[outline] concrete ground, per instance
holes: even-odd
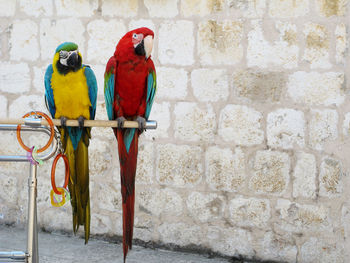
[[[88,244],[84,245],[84,240],[78,237],[73,237],[49,233],[39,232],[39,255],[40,263],[79,263],[83,262],[87,263],[91,262],[108,263],[112,262],[114,263],[123,262],[122,257],[122,248],[121,244],[111,243],[91,238]],[[221,258],[209,258],[203,255],[179,252],[169,251],[161,249],[151,249],[133,245],[133,249],[129,253],[127,259],[127,263],[136,263],[141,262],[146,263],[161,262],[192,263],[196,262],[211,263],[226,263],[231,261]],[[0,251],[25,251],[26,247],[26,232],[22,229],[0,225]]]

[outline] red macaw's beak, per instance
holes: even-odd
[[[145,58],[148,59],[151,54],[153,47],[153,37],[150,35],[149,35],[145,37],[143,41],[144,41]]]

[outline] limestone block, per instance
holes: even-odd
[[[98,93],[98,99],[103,99],[104,101],[104,75],[107,61],[105,61],[104,64],[100,64],[88,63],[88,64],[93,71],[95,75],[97,83],[98,90],[97,95]],[[107,115],[104,115],[104,119],[108,119]],[[87,60],[86,56],[85,55],[85,60]],[[86,61],[83,61],[83,63],[86,63]],[[104,112],[105,113],[106,113],[105,109]]]
[[[182,197],[178,193],[171,189],[156,189],[149,189],[138,193],[138,197],[139,209],[147,214],[154,215],[158,217],[162,214],[166,215],[179,216],[181,215],[183,210],[182,201]]]
[[[323,240],[314,237],[310,237],[301,247],[300,250],[300,254],[301,262],[310,262],[329,263],[327,262],[341,263],[345,262],[343,245],[341,244],[333,243],[329,241]]]
[[[309,122],[309,145],[313,148],[317,150],[322,150],[325,143],[331,141],[335,140],[338,136],[338,131],[337,127],[338,123],[338,115],[336,110],[325,109],[327,110],[311,110],[311,119]]]
[[[147,27],[153,31],[154,33],[156,28],[152,20],[142,19],[133,19],[135,20],[131,20],[129,24],[129,30],[131,30],[142,27]],[[156,35],[155,38],[158,38]],[[154,53],[153,51],[152,54]],[[154,49],[153,50],[154,52]],[[158,70],[158,67],[157,68]],[[158,71],[157,72],[158,74]]]
[[[255,102],[260,102],[264,103],[269,102],[276,102],[280,101],[282,92],[286,87],[287,77],[285,73],[281,72],[258,71],[251,69],[246,70],[239,70],[233,73],[233,83],[235,95],[239,97],[248,99]]]
[[[0,142],[1,147],[0,150],[0,155],[21,155],[25,152],[23,150],[17,141],[16,135],[16,131],[1,131]],[[28,167],[27,163],[11,162],[1,162],[0,170],[0,174],[7,175],[12,175],[21,169],[25,167],[29,168]],[[24,142],[27,142],[26,138],[25,133],[21,133]]]
[[[106,0],[102,2],[101,11],[102,9],[102,15],[103,17],[108,16],[114,17],[118,16],[125,17],[134,17],[137,15],[138,11],[138,1],[136,0],[122,1],[124,0]]]
[[[178,4],[178,0],[169,1],[149,0],[144,0],[144,4],[148,10],[149,15],[152,17],[173,17],[177,15],[178,13],[178,7],[177,9]]]
[[[44,96],[45,92],[45,88],[44,79],[47,67],[47,66],[42,67],[38,67],[34,66],[33,69],[34,74],[32,82],[32,84],[35,90],[39,92]]]
[[[263,227],[267,225],[267,223],[271,216],[270,213],[270,205],[269,201],[264,199],[250,198],[245,198],[240,196],[231,200],[229,206],[230,220],[233,224],[244,227],[252,226],[259,227]]]
[[[258,18],[262,17],[265,12],[266,6],[266,0],[239,0],[241,1],[233,0],[228,0],[227,2],[230,9],[237,10],[241,11],[244,17],[251,18]]]
[[[208,238],[210,248],[218,253],[230,256],[240,257],[242,254],[246,258],[251,258],[256,254],[252,245],[252,233],[248,230],[237,228],[237,229],[229,227],[221,228],[213,226],[208,227],[207,240]]]
[[[115,144],[115,151],[117,154],[117,142],[114,134],[112,129],[110,128],[104,127],[106,128],[93,128],[91,132],[91,134],[92,138],[99,137],[105,139],[107,139],[110,145],[110,147]],[[105,103],[104,98],[99,97],[97,100],[95,120],[108,120]],[[98,88],[101,89],[100,85]]]
[[[343,133],[346,137],[347,136],[350,134],[350,112],[346,113],[344,116],[343,129]]]
[[[56,48],[62,43],[68,40],[75,43],[79,46],[79,50],[83,57],[83,62],[85,57],[85,51],[84,47],[85,39],[84,35],[85,31],[85,28],[80,20],[76,18],[69,18],[65,19],[61,19],[57,20],[51,19],[42,19],[40,23],[40,37],[41,57],[43,60],[48,59],[52,61]],[[60,1],[55,1],[56,4]],[[73,1],[77,3],[77,1]]]
[[[292,202],[288,200],[282,199],[278,199],[276,207],[277,214],[279,218],[276,224],[281,226],[284,230],[292,232],[303,232],[310,231],[314,233],[316,231],[320,232],[329,231],[332,229],[329,217],[329,209],[321,205],[305,205]]]
[[[101,19],[91,21],[87,26],[87,30],[89,37],[87,57],[89,61],[94,60],[100,63],[106,63],[110,57],[114,55],[115,48],[119,40],[123,37],[127,30],[124,24],[121,20],[112,20],[106,21]],[[103,28],[103,30],[100,29]]]
[[[294,178],[293,187],[293,197],[297,197],[316,198],[316,171],[317,173],[316,164],[316,160],[314,155],[302,152],[297,153],[297,162],[293,174]]]
[[[114,183],[108,182],[98,182],[92,173],[90,179],[94,178],[93,183],[93,187],[90,187],[90,199],[91,205],[96,211],[98,208],[101,213],[111,212],[114,213],[122,213],[122,198],[119,184],[117,187]]]
[[[193,28],[193,24],[191,21],[179,20],[175,22],[171,21],[165,21],[160,25],[158,41],[158,53],[159,59],[162,64],[174,64],[183,66],[188,65],[192,65],[194,61],[194,45]]]
[[[216,69],[197,69],[192,71],[191,76],[191,82],[193,90],[194,96],[200,101],[211,102],[215,102],[221,100],[226,100],[229,95],[229,90],[228,79],[226,70]]]
[[[330,157],[325,157],[322,162],[320,168],[319,180],[320,182],[320,196],[324,196],[332,198],[333,197],[338,197],[343,191],[343,178],[346,174],[343,170],[342,164],[340,161]]]
[[[24,219],[22,220],[20,212],[17,206],[13,204],[6,203],[6,205],[0,198],[0,224],[5,225],[22,225],[26,222]]]
[[[18,186],[18,181],[16,177],[12,176],[5,175],[0,173],[0,183],[2,187],[2,189],[0,192],[0,199],[3,202],[15,204],[17,204]]]
[[[307,0],[271,0],[270,3],[269,14],[271,17],[286,18],[293,18],[307,15],[309,12],[309,1]]]
[[[348,0],[316,0],[316,9],[320,15],[325,17],[336,16],[343,16],[346,14],[347,10],[347,6]]]
[[[16,6],[16,1],[0,0],[0,16],[7,17],[13,16],[15,14]]]
[[[343,89],[344,78],[344,74],[339,72],[328,72],[324,73],[299,71],[290,75],[287,86],[288,88],[288,94],[294,102],[303,104],[314,105],[320,105],[329,106],[334,104],[338,106],[344,102],[345,96]]]
[[[204,193],[194,192],[189,195],[186,202],[189,213],[191,217],[200,222],[209,222],[217,220],[222,218],[224,212],[225,206],[225,202],[223,197],[213,193],[212,194]]]
[[[37,39],[38,31],[38,27],[36,23],[30,20],[14,20],[12,25],[12,29],[10,29],[10,38],[9,42],[10,46],[10,55],[11,59],[19,61],[28,60],[32,61],[37,59],[39,56],[39,48]]]
[[[91,235],[98,235],[98,234],[102,235],[107,233],[110,235],[117,234],[121,235],[123,233],[121,232],[118,233],[116,230],[119,229],[119,232],[122,228],[122,217],[117,217],[112,219],[111,216],[106,215],[101,213],[92,213],[91,216],[91,220],[90,231]]]
[[[150,139],[161,138],[167,138],[171,120],[170,113],[170,103],[168,102],[156,103],[154,102],[152,107],[150,117],[149,115],[149,120],[156,120],[157,122],[157,129],[155,130],[146,130],[144,134],[146,138]]]
[[[227,104],[222,110],[220,114],[219,124],[219,128],[218,133],[224,141],[233,141],[239,145],[250,146],[262,143],[264,139],[264,133],[262,129],[260,123],[263,117],[261,113],[253,109],[246,106]]]
[[[139,239],[143,241],[151,241],[153,237],[154,227],[155,229],[155,224],[154,220],[151,215],[139,211],[139,212],[135,214],[134,231],[133,239]]]
[[[152,143],[140,143],[139,141],[138,155],[137,160],[136,181],[137,184],[150,184],[154,182],[154,144]]]
[[[9,117],[12,118],[21,118],[24,114],[34,110],[40,111],[44,111],[46,109],[45,105],[44,98],[36,95],[23,95],[11,103],[9,109]]]
[[[206,109],[200,108],[196,103],[188,102],[180,102],[175,105],[174,111],[175,117],[175,138],[176,138],[188,141],[201,141],[206,142],[214,140],[214,134],[216,130],[216,119],[215,114],[211,105],[207,105]]]
[[[72,216],[71,207],[70,203],[67,203],[66,205],[58,209],[55,207],[49,207],[51,206],[47,205],[44,207],[38,207],[38,225],[40,229],[43,228],[47,230],[48,231],[57,231],[58,229],[62,231],[67,231],[71,232],[72,230],[73,223],[72,222]]]
[[[204,16],[212,14],[218,12],[222,11],[225,5],[224,0],[181,0],[181,11],[182,15],[186,17],[195,16]]]
[[[266,40],[262,24],[262,20],[252,20],[251,23],[252,30],[248,34],[247,61],[248,68],[256,66],[262,68],[266,68],[269,66],[280,66],[286,69],[295,68],[298,64],[299,49],[297,41],[297,32],[296,25],[286,22],[277,22],[275,26],[279,33],[279,39],[273,42]]]
[[[188,225],[184,223],[167,223],[165,222],[158,227],[158,231],[160,235],[160,241],[164,243],[169,243],[181,246],[186,246],[191,244],[196,245],[201,245],[204,241],[203,236],[203,232],[199,226],[193,225]]]
[[[341,225],[345,240],[349,240],[350,236],[350,208],[348,203],[344,203],[346,204],[342,205],[341,218]],[[345,252],[344,255],[347,256],[349,256],[349,252],[348,247],[349,249],[350,245],[347,241],[344,247],[345,248]]]
[[[327,69],[331,67],[329,59],[329,54],[330,40],[328,31],[325,26],[319,24],[313,23],[307,23],[304,27],[304,33],[306,40],[306,46],[303,57],[304,60],[310,63],[310,68],[320,68]]]
[[[83,17],[90,17],[97,11],[98,5],[98,0],[89,0],[88,2],[84,1],[66,0],[57,0],[59,1],[54,1],[56,8],[57,15],[62,16]]]
[[[156,172],[157,179],[159,183],[174,186],[184,187],[185,186],[189,187],[194,185],[198,183],[202,178],[203,169],[202,164],[202,151],[200,147],[184,145],[165,144],[161,145],[157,145],[157,149]]]
[[[207,183],[213,190],[230,191],[238,191],[243,186],[245,179],[245,156],[243,151],[239,148],[235,148],[235,154],[232,153],[231,149],[227,148],[222,149],[216,146],[213,146],[208,148],[205,155],[206,173],[206,179]]]
[[[336,43],[336,56],[335,54],[336,63],[340,64],[344,64],[346,59],[346,51],[348,47],[347,32],[346,25],[343,23],[339,24],[338,24],[335,31]]]
[[[52,16],[53,12],[53,6],[52,1],[42,0],[20,0],[19,5],[20,3],[20,10],[30,16],[40,17],[43,16]]]
[[[92,140],[90,140],[89,151],[89,157],[90,161],[89,164],[90,176],[92,177],[96,176],[100,176],[104,177],[110,170],[112,163],[117,162],[117,159],[113,159],[113,158],[109,141],[101,140],[101,139],[94,136]],[[96,129],[98,128],[94,128],[92,129]]]
[[[287,153],[282,152],[265,150],[266,151],[257,151],[254,159],[252,167],[253,171],[253,175],[250,181],[250,188],[255,191],[259,193],[282,194],[287,187],[289,180],[290,159]]]
[[[173,100],[180,99],[184,99],[187,95],[187,90],[188,74],[186,70],[166,67],[157,67],[157,84],[158,88],[157,89],[156,98],[163,99]]]
[[[10,93],[21,94],[30,90],[30,82],[31,82],[29,69],[28,64],[24,63],[18,63],[0,62],[0,92]]]
[[[292,109],[285,109],[279,109],[275,111],[269,113],[267,117],[267,135],[268,145],[272,147],[280,147],[284,149],[290,149],[297,144],[300,148],[304,146],[305,124],[305,120],[303,112]]]
[[[198,36],[197,53],[200,59],[200,62],[204,65],[223,65],[221,64],[233,65],[237,63],[242,59],[243,55],[243,48],[241,43],[243,34],[243,25],[241,21],[237,20],[237,21],[226,20],[219,22],[214,20],[210,20],[205,22],[200,22],[198,26]]]
[[[0,118],[6,118],[8,113],[7,108],[8,102],[6,98],[6,97],[0,95]]]
[[[288,236],[284,236],[276,234],[271,231],[267,231],[264,235],[262,239],[259,239],[259,244],[258,242],[259,247],[257,250],[257,257],[261,259],[269,261],[272,260],[278,262],[288,262],[295,263],[297,258],[298,249],[293,238],[289,238]]]

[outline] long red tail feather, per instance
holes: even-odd
[[[136,130],[129,149],[129,152],[126,150],[124,142],[124,130],[117,130],[118,149],[120,165],[121,187],[122,198],[123,220],[123,245],[124,263],[126,258],[129,248],[132,249],[133,228],[134,224],[134,212],[135,190],[135,179],[137,162],[138,146],[138,138],[139,134],[137,130]]]

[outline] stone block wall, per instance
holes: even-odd
[[[56,46],[64,41],[76,41],[83,56],[83,61],[91,66],[97,76],[99,89],[97,119],[107,119],[103,96],[103,76],[105,65],[121,36],[129,30],[141,26],[147,26],[155,31],[155,47],[152,55],[157,69],[158,89],[151,116],[160,125],[156,131],[148,131],[141,136],[136,189],[135,238],[165,245],[200,248],[231,256],[288,262],[346,262],[350,255],[350,209],[349,196],[350,141],[349,52],[350,0],[92,0],[88,1],[68,0],[0,0],[0,118],[18,118],[30,110],[45,110],[43,77],[46,67],[51,62]],[[111,129],[94,128],[90,149],[92,235],[118,236],[122,234],[120,185],[117,145]],[[26,220],[28,164],[0,163],[0,224],[21,225]],[[38,206],[40,227],[52,231],[71,231],[71,209],[69,204],[60,209],[51,207],[49,198],[51,161],[47,161],[39,170]],[[0,140],[1,155],[23,153],[16,142],[15,133],[1,133]],[[27,140],[41,145],[47,138],[27,136]],[[57,176],[63,175],[63,165]]]

